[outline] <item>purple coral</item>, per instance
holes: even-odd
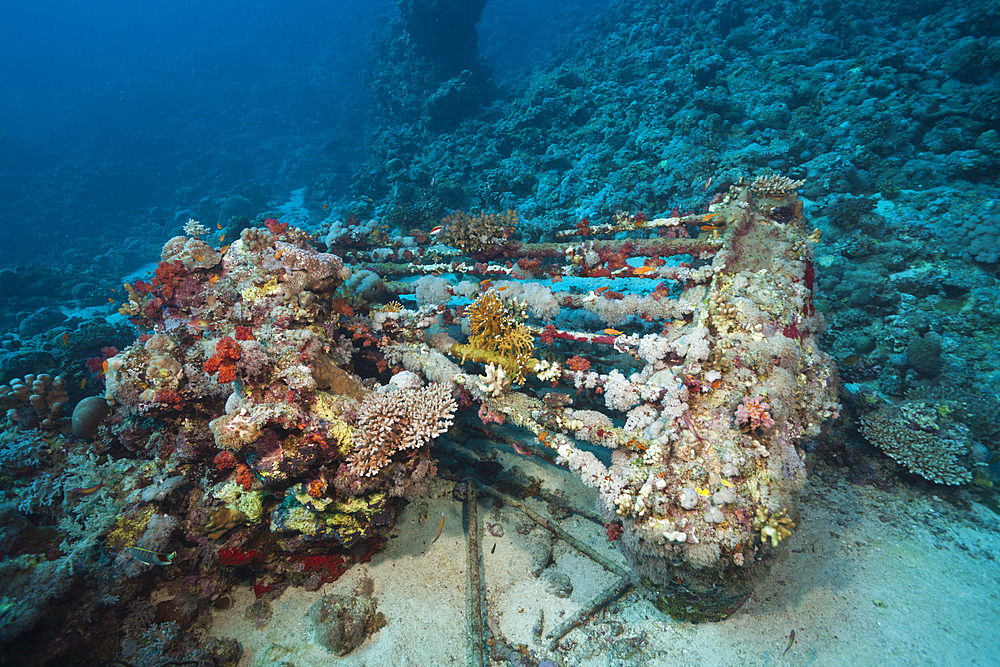
[[[760,397],[752,397],[746,396],[737,408],[735,413],[736,423],[742,425],[747,424],[750,430],[754,430],[758,428],[768,429],[774,426],[774,421],[769,412],[771,406],[767,403],[763,402]]]
[[[251,377],[256,375],[265,369],[270,362],[266,350],[262,344],[255,340],[240,340],[238,343],[241,350],[241,357],[236,363],[236,367],[241,372],[244,377]]]

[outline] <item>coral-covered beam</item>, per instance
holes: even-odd
[[[583,343],[597,343],[613,345],[617,335],[599,334],[595,334],[562,330],[555,330],[549,333],[540,327],[529,327],[532,333],[537,336],[551,335],[552,338]]]
[[[720,240],[709,237],[703,238],[663,238],[631,240],[627,242],[615,240],[605,241],[584,241],[577,243],[564,243],[510,244],[505,254],[513,258],[552,259],[565,259],[573,253],[581,254],[591,251],[601,254],[619,254],[624,257],[664,257],[682,255],[701,256],[706,253],[713,254],[720,248]],[[380,262],[364,263],[363,268],[373,271],[381,276],[396,276],[437,273],[473,273],[484,276],[512,275],[516,267],[513,262],[495,263],[442,262],[426,264],[411,261],[407,263]]]
[[[719,242],[710,238],[656,238],[652,239],[635,239],[630,241],[630,247],[623,247],[625,242],[620,240],[590,241],[575,243],[551,243],[521,244],[516,249],[517,257],[546,258],[564,257],[570,250],[582,251],[591,250],[600,253],[616,253],[621,252],[629,256],[671,256],[688,254],[698,256],[704,253],[714,253],[718,250]]]

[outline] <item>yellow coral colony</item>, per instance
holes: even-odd
[[[534,340],[528,328],[523,324],[520,305],[516,302],[506,302],[500,299],[496,291],[491,289],[479,296],[469,309],[470,336],[468,346],[456,345],[451,352],[456,356],[488,364],[493,363],[503,367],[511,381],[521,385],[525,379],[524,372],[533,370],[536,362],[532,355],[534,351]]]

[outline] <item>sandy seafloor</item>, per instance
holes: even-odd
[[[559,650],[547,652],[545,635],[617,578],[560,540],[553,545],[554,567],[569,575],[574,588],[569,598],[557,597],[546,588],[547,575],[532,577],[528,545],[549,532],[537,526],[524,536],[516,528],[530,521],[518,510],[481,495],[479,513],[489,625],[513,646],[524,644],[540,658],[578,666],[634,665],[751,666],[784,665],[849,666],[1000,665],[1000,518],[981,505],[941,500],[928,491],[902,485],[890,492],[850,484],[830,469],[811,476],[801,500],[799,528],[781,549],[770,577],[738,612],[724,622],[696,624],[672,621],[633,590],[565,637]],[[346,667],[468,665],[466,638],[467,545],[461,502],[451,498],[453,484],[439,479],[429,497],[406,506],[384,551],[313,593],[291,587],[270,605],[274,614],[262,630],[246,619],[246,609],[256,599],[248,587],[240,587],[229,610],[214,613],[210,634],[239,639],[245,651],[240,666],[289,665],[304,667],[333,664]],[[365,576],[375,581],[374,597],[388,624],[348,656],[339,658],[315,643],[305,614],[314,601],[326,593],[351,594]],[[544,488],[565,493],[572,504],[593,511],[594,495],[567,472],[536,459],[503,453],[499,460],[541,480]],[[600,525],[574,514],[557,522],[566,531],[624,564]],[[530,498],[528,505],[548,517],[545,501]],[[503,537],[493,537],[485,524],[502,524]],[[544,615],[541,640],[532,634],[542,611]],[[443,513],[445,520],[441,537],[433,543]],[[795,629],[795,643],[786,653],[790,630]]]

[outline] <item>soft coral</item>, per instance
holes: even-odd
[[[204,363],[205,372],[212,373],[218,372],[218,379],[219,383],[231,382],[237,378],[235,362],[241,358],[241,351],[237,342],[229,336],[223,336],[216,345],[216,353]]]
[[[181,280],[189,274],[180,261],[161,261],[156,268],[154,277],[151,282],[154,287],[158,288],[166,299],[172,299],[176,288]]]

